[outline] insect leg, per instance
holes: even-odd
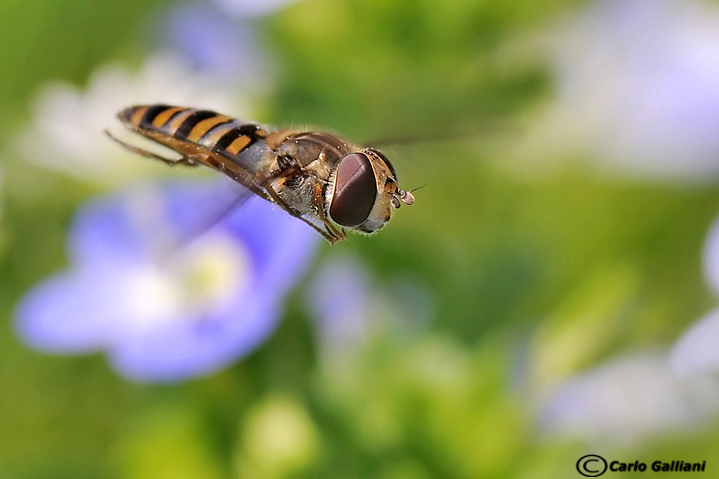
[[[146,157],[158,160],[170,166],[174,166],[179,164],[187,166],[197,166],[197,162],[188,156],[184,156],[179,159],[169,159],[149,151],[135,146],[125,142],[115,137],[108,130],[104,130],[105,134],[117,143],[129,151],[137,154]]]
[[[322,205],[322,188],[319,184],[315,186],[314,198],[315,206],[318,212],[318,215],[326,228],[335,236],[340,240],[346,239],[346,234],[342,231],[335,228],[333,224],[329,221],[325,214],[324,209]]]
[[[280,198],[279,196],[269,184],[264,186],[267,193],[272,199],[272,201],[276,203],[291,215],[301,220],[313,228],[332,244],[342,240],[343,238],[331,232],[320,228],[302,216],[300,212]]]

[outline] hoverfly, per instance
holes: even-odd
[[[176,151],[182,158],[173,160],[126,143],[106,132],[111,138],[132,152],[161,161],[169,165],[195,166],[203,164],[228,176],[253,193],[275,204],[312,227],[332,244],[347,238],[344,229],[370,234],[380,229],[390,220],[392,209],[415,202],[412,193],[399,188],[396,172],[388,159],[376,149],[359,147],[331,134],[315,131],[281,130],[274,131],[253,123],[246,123],[212,111],[162,105],[142,105],[124,109],[117,116],[128,129]]]

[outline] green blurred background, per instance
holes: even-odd
[[[712,415],[701,428],[660,430],[637,441],[588,440],[545,432],[538,415],[547,392],[569,378],[623,355],[669,347],[694,321],[717,304],[702,275],[702,248],[719,203],[719,193],[710,180],[700,183],[599,174],[574,154],[544,170],[541,162],[526,163],[514,148],[525,139],[530,119],[552,99],[556,87],[548,62],[532,46],[553,19],[588,3],[574,0],[497,2],[462,0],[306,0],[252,21],[277,79],[258,101],[258,121],[279,125],[316,124],[358,140],[379,138],[419,140],[385,148],[407,189],[425,184],[414,206],[400,210],[388,228],[370,239],[355,237],[334,247],[323,244],[318,265],[339,254],[359,260],[369,271],[377,289],[389,295],[406,279],[427,292],[428,324],[408,331],[399,327],[377,328],[351,361],[335,369],[322,360],[303,281],[289,299],[284,320],[270,340],[247,358],[216,374],[175,385],[135,384],[115,375],[102,356],[52,356],[30,350],[17,339],[12,326],[14,305],[31,286],[67,264],[65,234],[75,209],[105,188],[27,162],[13,145],[18,134],[32,121],[32,103],[39,88],[49,80],[64,80],[83,88],[94,70],[108,61],[119,61],[136,70],[155,45],[155,24],[174,3],[154,1],[3,0],[0,4],[0,138],[2,149],[0,200],[0,478],[9,478],[417,478],[576,478],[575,461],[587,452],[632,461],[706,460],[713,471],[719,466],[719,428]],[[402,308],[401,295],[386,314]],[[43,145],[52,158],[54,144]]]

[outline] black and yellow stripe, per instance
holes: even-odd
[[[268,133],[256,125],[242,122],[210,110],[200,110],[159,104],[153,105],[136,106],[123,110],[118,114],[118,118],[131,129],[147,136],[152,136],[169,145],[175,141],[192,143],[226,156],[235,157],[255,142],[264,139]]]

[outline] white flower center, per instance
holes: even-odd
[[[170,263],[162,267],[149,263],[141,268],[136,268],[119,278],[123,295],[127,333],[135,334],[163,327],[178,321],[198,320],[229,305],[234,297],[241,292],[248,282],[251,274],[251,264],[249,255],[243,244],[226,234],[209,232],[181,249],[170,259]]]
[[[177,263],[170,270],[178,275],[174,279],[178,282],[184,297],[185,308],[198,314],[211,311],[227,305],[247,284],[251,271],[251,265],[249,255],[243,244],[225,234],[206,234],[188,246],[178,257]]]

